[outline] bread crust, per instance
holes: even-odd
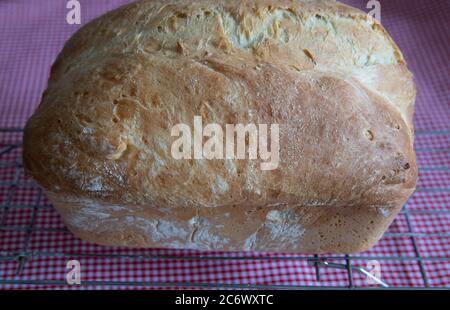
[[[83,239],[105,245],[136,247],[164,247],[227,250],[246,250],[312,253],[351,253],[367,250],[378,241],[415,188],[417,172],[413,143],[412,121],[415,90],[413,79],[398,48],[379,23],[362,12],[333,1],[265,1],[140,1],[113,11],[89,23],[69,40],[53,66],[48,87],[37,110],[27,123],[24,138],[24,163],[26,171],[45,191],[71,231]],[[175,160],[170,153],[172,126],[183,123],[191,125],[196,114],[202,116],[204,123],[231,124],[280,124],[280,162],[277,170],[261,171],[259,160]]]

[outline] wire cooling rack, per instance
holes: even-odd
[[[420,170],[420,179],[417,190],[378,245],[371,251],[356,255],[303,255],[263,253],[229,253],[158,249],[140,250],[100,247],[78,240],[69,233],[39,188],[24,176],[21,157],[22,147],[21,142],[23,130],[19,128],[2,128],[0,135],[0,288],[72,288],[66,284],[67,261],[80,260],[83,282],[78,288],[162,288],[283,289],[334,288],[339,289],[382,288],[386,289],[417,288],[437,289],[450,287],[450,167],[445,166],[449,163],[450,149],[450,131],[418,132],[416,140],[416,149]],[[366,262],[379,263],[382,269],[382,276],[372,272]]]

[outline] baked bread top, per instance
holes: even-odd
[[[69,40],[52,68],[48,87],[39,107],[26,126],[24,141],[24,162],[27,173],[49,192],[81,199],[88,198],[120,204],[155,205],[160,207],[183,206],[214,207],[247,204],[257,205],[290,204],[313,206],[395,206],[405,201],[415,188],[417,173],[413,148],[413,129],[412,122],[415,88],[412,76],[399,49],[377,21],[360,11],[334,1],[224,1],[152,1],[144,0],[120,8],[90,22]],[[280,168],[273,171],[259,171],[259,162],[250,160],[202,161],[177,161],[170,156],[170,128],[179,123],[192,123],[194,115],[201,115],[206,123],[232,124],[243,123],[280,123]]]

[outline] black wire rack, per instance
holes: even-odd
[[[49,260],[56,258],[66,260],[72,259],[91,258],[102,260],[126,259],[127,263],[140,264],[146,261],[167,260],[203,260],[228,261],[262,260],[266,261],[287,260],[303,262],[315,277],[302,285],[296,285],[257,283],[233,283],[199,282],[153,281],[151,277],[144,281],[132,281],[113,278],[83,281],[81,287],[118,288],[122,287],[141,288],[153,287],[170,288],[250,289],[315,289],[319,288],[332,289],[393,289],[416,288],[435,289],[450,288],[450,228],[436,232],[417,231],[411,218],[415,216],[428,217],[432,220],[441,217],[450,216],[450,180],[443,177],[445,185],[438,187],[418,187],[416,193],[437,193],[445,197],[438,204],[438,208],[412,209],[406,204],[400,215],[404,220],[404,230],[397,232],[388,231],[384,237],[395,241],[407,239],[412,245],[408,251],[388,255],[380,254],[341,255],[270,255],[270,256],[206,254],[167,255],[135,250],[129,250],[125,252],[112,252],[54,251],[42,250],[38,241],[33,240],[33,235],[43,232],[60,235],[70,234],[65,228],[54,223],[38,223],[40,213],[52,210],[52,206],[46,202],[43,193],[29,180],[24,177],[21,155],[21,142],[23,130],[19,128],[0,128],[0,187],[2,200],[0,207],[0,288],[14,286],[14,288],[48,286],[60,287],[67,285],[65,279],[54,279],[42,274],[36,276],[24,275],[24,269],[33,267],[36,261]],[[375,276],[358,262],[375,260],[383,264],[394,263],[407,265],[412,264],[416,266],[420,282],[414,287],[406,287],[399,285],[394,285]],[[450,149],[445,147],[416,148],[417,154],[436,154],[445,160],[450,154]],[[320,284],[323,277],[330,270],[342,272],[342,281],[335,285]],[[450,138],[450,131],[418,132],[417,137],[434,136],[448,142]],[[420,173],[449,173],[450,167],[421,167]],[[21,235],[20,247],[11,250],[8,246],[13,233]],[[27,223],[17,223],[7,219],[20,217],[21,212],[27,212]],[[28,201],[24,202],[14,197],[22,191],[28,191]],[[354,278],[369,277],[374,285],[366,286]],[[427,255],[430,251],[425,248],[429,244],[438,247],[437,255]],[[402,277],[407,276],[408,271],[405,267],[397,276]],[[436,276],[429,276],[436,270],[442,275],[436,281]]]

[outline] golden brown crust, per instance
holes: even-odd
[[[241,1],[140,1],[109,13],[81,29],[67,44],[53,67],[48,88],[38,109],[27,124],[24,141],[24,162],[27,173],[44,188],[71,230],[78,236],[101,244],[146,247],[182,247],[229,250],[264,250],[311,253],[363,251],[376,243],[415,188],[417,173],[413,144],[412,112],[415,95],[414,83],[400,52],[381,26],[362,12],[333,1],[246,1],[243,6]],[[181,123],[192,125],[194,115],[202,115],[204,123],[233,124],[280,124],[280,165],[277,170],[261,171],[257,160],[174,160],[170,153],[172,126]]]

